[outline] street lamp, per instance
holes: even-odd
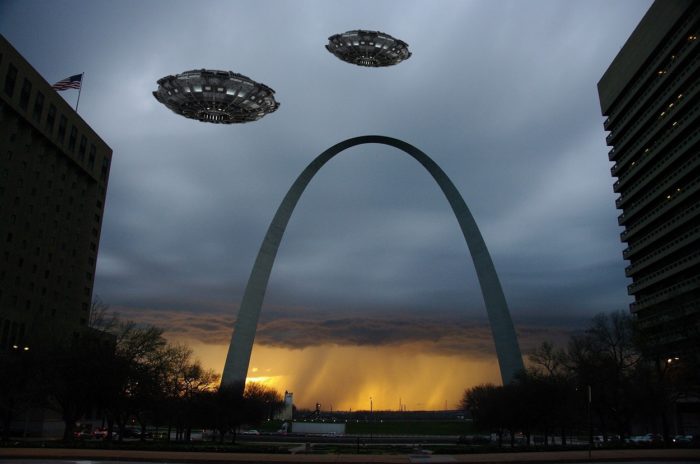
[[[591,385],[587,385],[587,409],[589,432],[589,438],[588,457],[590,461],[591,456],[593,441],[593,437],[592,414],[591,408],[592,404],[592,392]]]
[[[373,400],[371,396],[370,399],[370,422],[373,422]],[[370,427],[370,441],[372,441],[373,437],[373,431],[371,425]]]
[[[27,385],[30,373],[28,371],[32,366],[27,366],[27,358],[29,349],[29,345],[17,344],[12,344],[13,356],[16,356],[16,362],[19,364],[15,367],[19,370],[14,373],[20,377],[20,385]],[[28,433],[29,425],[29,415],[28,411],[24,411],[24,424],[23,437],[26,438]]]

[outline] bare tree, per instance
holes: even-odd
[[[88,325],[91,328],[105,332],[112,332],[117,326],[119,322],[118,314],[109,311],[109,305],[103,302],[101,298],[96,294],[91,304]]]
[[[551,342],[545,341],[530,354],[529,358],[532,370],[540,374],[548,376],[563,376],[567,375],[566,365],[567,363],[567,356],[565,351],[560,348],[556,348]]]

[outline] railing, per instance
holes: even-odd
[[[664,178],[658,186],[627,207],[624,211],[631,217],[637,206],[646,202],[647,199],[655,194],[664,187],[671,183],[691,170],[697,167],[697,164],[700,160],[700,152],[696,152],[695,154],[691,155],[687,161],[683,163],[680,167]],[[636,183],[631,186],[627,194],[616,199],[615,203],[617,208],[621,208],[629,198],[631,198],[636,191],[637,185],[648,177],[644,176]]]
[[[628,294],[633,295],[635,292],[647,287],[668,277],[670,272],[674,270],[679,271],[686,269],[700,262],[700,252],[695,252],[676,261],[662,268],[655,272],[650,274],[628,286]]]
[[[637,319],[641,329],[645,330],[647,335],[647,340],[652,343],[662,345],[668,345],[676,342],[687,343],[688,339],[683,330],[679,330],[679,328],[685,328],[685,323],[682,319],[688,316],[695,314],[700,306],[700,299],[695,299],[684,303],[674,304],[672,308],[667,308],[662,312],[654,311],[652,315],[643,315],[638,313]],[[688,329],[693,330],[689,326]]]
[[[645,166],[650,162],[651,156],[655,151],[665,148],[667,143],[671,137],[676,135],[680,129],[684,127],[684,124],[680,123],[671,128],[662,139],[657,142],[652,149],[649,150],[641,160],[629,169],[619,176],[617,181],[613,185],[613,190],[618,193],[620,189],[632,176],[640,167]],[[696,129],[685,138],[677,144],[677,148],[672,150],[668,155],[662,157],[657,164],[657,165],[667,161],[672,153],[675,154],[681,149],[685,147],[691,142],[695,143],[697,135],[700,134],[700,129]],[[699,111],[696,107],[693,112]],[[658,171],[654,167],[653,172]]]
[[[669,198],[667,203],[664,203],[658,206],[645,215],[638,221],[628,227],[625,231],[620,234],[622,241],[626,241],[630,238],[638,233],[645,226],[662,215],[665,212],[676,206],[689,196],[696,191],[700,180],[697,179],[689,185],[693,185],[688,190],[684,190],[680,192],[674,197]]]
[[[627,239],[636,233],[639,229],[660,216],[665,212],[671,209],[686,198],[699,190],[700,184],[700,178],[697,178],[689,183],[684,185],[682,189],[676,191],[675,194],[669,194],[666,198],[667,201],[653,208],[636,222],[628,226],[622,235]]]
[[[664,191],[670,188],[682,177],[696,167],[700,166],[700,153],[696,153],[691,159],[684,163],[677,169],[667,176],[662,179],[656,186],[636,201],[626,207],[624,213],[618,217],[618,224],[622,225],[640,211],[642,211],[649,201]],[[619,207],[618,198],[615,205]]]
[[[693,299],[683,303],[675,304],[671,310],[660,313],[656,312],[653,315],[645,317],[640,314],[637,320],[642,328],[647,328],[658,325],[659,322],[668,322],[672,320],[681,318],[695,314],[700,306],[700,299]],[[678,332],[677,326],[675,326],[669,331],[665,332],[677,334]]]
[[[640,239],[623,251],[623,258],[628,259],[632,254],[636,253],[648,245],[664,235],[674,228],[681,225],[697,216],[700,212],[700,204],[694,204],[684,210],[679,214],[675,216],[670,220],[655,229]]]
[[[636,136],[633,129],[642,124],[646,124],[654,115],[661,111],[661,115],[656,119],[668,118],[672,112],[676,112],[685,106],[689,99],[688,96],[693,95],[700,85],[700,78],[680,90],[675,84],[691,72],[695,72],[700,65],[700,53],[693,59],[693,69],[687,68],[683,70],[681,75],[667,88],[664,94],[654,102],[640,118],[635,120],[632,128],[626,132],[626,136],[615,145],[615,153],[622,155],[611,169],[611,172],[614,176],[616,169],[625,165],[641,146],[648,144],[648,140],[652,138],[663,126],[655,123],[642,134]],[[633,139],[635,143],[629,148],[625,146]],[[664,101],[664,105],[659,105],[659,101]],[[609,153],[609,159],[612,160]],[[675,96],[669,94],[675,94]]]
[[[700,234],[700,226],[696,226],[696,227],[671,241],[664,246],[657,249],[653,252],[638,259],[632,264],[625,268],[625,275],[629,277],[657,261],[667,255],[695,242],[697,239],[697,235]]]
[[[629,139],[635,128],[657,110],[661,101],[669,98],[671,91],[678,86],[680,81],[685,78],[696,69],[698,62],[698,54],[688,63],[684,64],[679,74],[675,77],[671,83],[664,83],[666,90],[650,104],[645,101],[648,95],[657,90],[663,80],[673,72],[679,66],[686,52],[690,52],[694,47],[696,41],[689,41],[683,46],[664,73],[658,76],[658,79],[645,89],[632,108],[626,111],[622,119],[606,138],[606,144],[619,146],[625,143]],[[621,132],[625,125],[636,113],[641,106],[649,108],[640,116],[634,118],[634,122],[632,126],[624,131],[625,137],[616,143],[613,142],[614,138]]]
[[[649,79],[651,73],[656,72],[660,66],[671,46],[675,44],[680,37],[687,35],[690,28],[691,22],[696,19],[694,14],[689,14],[685,22],[679,26],[673,36],[668,39],[663,47],[657,54],[657,59],[644,69],[638,76],[639,76],[629,88],[621,95],[619,108],[622,109],[629,104],[629,100],[634,96],[640,86]],[[613,122],[618,111],[610,111],[608,115],[610,120]],[[624,123],[624,118],[619,121]],[[628,111],[622,114],[629,114]],[[693,13],[697,11],[696,9]]]
[[[698,111],[699,107],[695,105],[680,119],[675,121],[671,118],[668,118],[667,124],[657,125],[655,133],[659,132],[663,129],[666,129],[659,139],[650,144],[649,140],[653,137],[650,136],[639,140],[635,145],[635,150],[640,146],[649,145],[647,149],[642,153],[641,157],[649,156],[653,151],[658,149],[659,145],[665,142],[676,134],[678,129],[685,126]],[[623,166],[623,160],[610,167],[612,176],[617,176]],[[638,160],[632,162],[627,172],[634,170]],[[632,157],[629,154],[624,157],[625,163]],[[671,123],[669,127],[668,123]]]
[[[693,276],[663,290],[654,293],[631,304],[630,309],[634,312],[644,309],[656,303],[663,301],[690,290],[700,287],[700,276]]]

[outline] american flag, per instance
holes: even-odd
[[[82,74],[77,74],[79,75],[74,75],[56,82],[52,87],[55,90],[60,91],[70,89],[80,89],[82,81]]]

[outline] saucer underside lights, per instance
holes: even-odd
[[[243,75],[228,71],[208,70],[202,69],[187,71],[174,76],[167,76],[157,81],[158,89],[152,93],[156,99],[174,112],[188,118],[206,122],[222,124],[244,123],[258,120],[267,114],[275,111],[280,106],[274,97],[274,90]]]
[[[329,37],[329,42],[326,46],[327,50],[343,61],[361,66],[372,67],[382,67],[394,65],[409,58],[411,54],[408,49],[408,44],[387,34],[377,31],[355,30]]]

